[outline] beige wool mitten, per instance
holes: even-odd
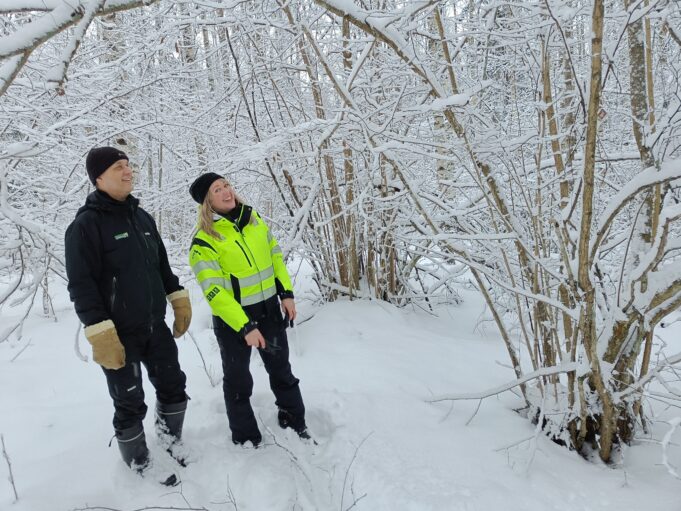
[[[109,369],[119,369],[125,366],[125,350],[119,339],[114,323],[110,320],[106,320],[84,328],[84,332],[93,349],[93,359],[104,368]]]
[[[173,336],[177,338],[181,337],[186,332],[190,325],[192,314],[191,304],[189,298],[189,292],[185,289],[181,289],[166,296],[173,309],[175,318],[173,325]]]

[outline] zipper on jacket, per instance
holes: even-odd
[[[246,238],[245,238],[243,230],[239,229],[237,225],[236,230],[240,235],[245,247],[247,248],[255,264],[255,258],[250,248],[246,242]],[[235,240],[236,244],[237,243],[244,253],[244,254],[249,261],[249,265],[253,266],[250,262],[243,247]],[[264,297],[264,290],[262,285],[262,281],[260,281],[260,287],[261,293]],[[256,265],[256,269],[260,274],[260,268]]]
[[[144,272],[149,292],[148,298],[150,302],[151,306],[149,311],[150,315],[150,324],[153,324],[153,298],[154,288],[151,273],[151,262],[149,256],[150,247],[143,232],[140,228],[135,218],[135,212],[129,209],[127,219],[137,241],[138,246],[144,260],[147,271]]]
[[[234,224],[235,229],[240,235],[245,247],[249,249],[247,250],[250,252],[255,264],[255,258],[250,248],[246,242],[246,238],[245,238],[243,230],[239,227],[238,222]],[[249,264],[249,266],[253,267],[250,261],[246,252],[236,239],[235,242],[243,252]],[[260,281],[261,296],[264,296],[264,290],[262,285],[262,281]],[[239,216],[239,221],[243,212],[243,208]],[[260,273],[259,267],[256,264],[256,269]]]
[[[110,298],[110,304],[111,312],[113,312],[116,295],[116,288],[117,280],[116,276],[113,276],[112,281],[112,290]]]
[[[246,252],[239,242],[236,239],[235,242],[239,247],[244,255],[250,267],[252,267],[253,266]]]

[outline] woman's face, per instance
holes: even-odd
[[[211,184],[208,195],[210,204],[213,210],[219,213],[227,213],[236,207],[236,201],[233,189],[227,181],[223,179],[218,179]]]

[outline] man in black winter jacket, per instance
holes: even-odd
[[[165,248],[152,217],[140,207],[138,199],[132,196],[132,173],[125,153],[111,146],[91,149],[86,160],[87,172],[96,189],[89,196],[66,231],[65,242],[68,289],[76,311],[85,328],[85,335],[92,346],[94,360],[102,366],[115,409],[113,424],[123,460],[141,474],[150,464],[142,422],[147,410],[144,400],[140,363],[145,365],[150,380],[156,391],[157,428],[167,443],[168,451],[180,464],[184,464],[178,449],[187,402],[185,390],[186,378],[179,365],[177,347],[173,338],[181,337],[188,329],[191,318],[191,307],[188,294],[170,268]],[[175,317],[172,335],[165,322],[166,299],[171,303]],[[164,484],[176,484],[173,475]]]

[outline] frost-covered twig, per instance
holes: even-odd
[[[368,434],[363,439],[356,448],[353,454],[353,456],[346,470],[341,494],[340,509],[342,511],[346,511],[352,508],[362,498],[367,494],[362,495],[359,499],[356,499],[350,507],[346,509],[343,508],[343,504],[344,498],[347,482],[350,472],[352,466],[357,457],[359,451],[362,446],[366,441],[373,433],[373,431]]]
[[[6,448],[4,440],[4,436],[0,434],[0,441],[2,445],[2,452],[8,466],[9,472],[9,480],[12,486],[15,498],[15,502],[19,500],[14,478],[12,470],[11,462],[8,454]]]

